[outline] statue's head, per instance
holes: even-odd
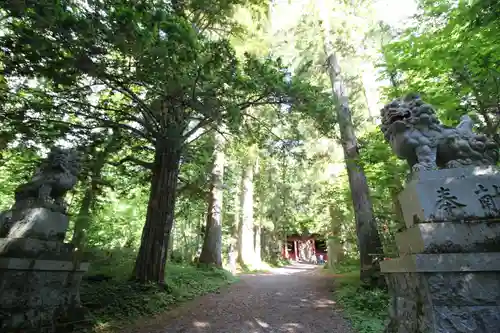
[[[65,172],[69,172],[75,176],[79,174],[81,169],[81,157],[79,153],[76,149],[67,149],[59,147],[53,147],[49,153],[44,164],[47,166],[45,167],[53,170],[57,170]]]
[[[407,104],[403,99],[399,98],[394,100],[390,103],[384,106],[380,113],[381,117],[381,123],[380,127],[386,138],[388,141],[394,130],[396,124],[405,125],[411,116],[411,112]]]
[[[435,109],[431,105],[424,102],[418,94],[410,94],[394,100],[385,106],[381,111],[382,122],[380,127],[387,140],[394,134],[400,131],[404,131],[409,127],[419,124],[425,124],[431,126],[434,124],[439,124]]]

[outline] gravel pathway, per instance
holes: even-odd
[[[176,309],[156,318],[154,322],[144,323],[140,330],[129,330],[130,333],[264,333],[349,333],[353,332],[331,299],[332,278],[320,273],[318,266],[303,264],[294,264],[287,267],[274,269],[269,273],[240,275],[241,281],[220,292],[203,296]]]

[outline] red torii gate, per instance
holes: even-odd
[[[317,246],[317,242],[323,238],[319,234],[303,235],[294,234],[294,235],[287,236],[287,244],[282,247],[282,257],[286,259],[296,260],[311,261],[315,261],[319,255],[323,255],[323,260],[327,260],[326,246],[320,247]]]

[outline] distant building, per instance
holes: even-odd
[[[313,263],[318,262],[318,256],[322,255],[325,262],[328,258],[327,257],[327,247],[325,239],[321,235],[317,234],[305,235],[301,235],[295,234],[287,237],[287,241],[286,250],[284,246],[282,249],[282,254],[283,258],[287,258],[285,250],[288,252],[288,259],[296,261],[300,261],[309,262]]]

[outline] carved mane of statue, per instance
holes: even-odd
[[[14,209],[27,207],[35,203],[56,211],[66,213],[66,204],[64,200],[64,195],[75,186],[78,180],[78,175],[80,171],[80,157],[77,151],[73,149],[65,149],[58,147],[53,147],[45,160],[42,160],[41,164],[37,169],[29,182],[18,186],[15,192],[15,200]]]
[[[381,111],[382,122],[380,127],[395,154],[400,158],[406,160],[414,172],[425,170],[453,168],[471,165],[495,165],[499,158],[498,144],[494,141],[481,134],[476,134],[472,132],[473,122],[469,116],[463,116],[459,125],[455,128],[442,125],[436,115],[435,109],[430,105],[426,103],[416,95],[410,95],[403,98],[399,98],[386,105]]]

